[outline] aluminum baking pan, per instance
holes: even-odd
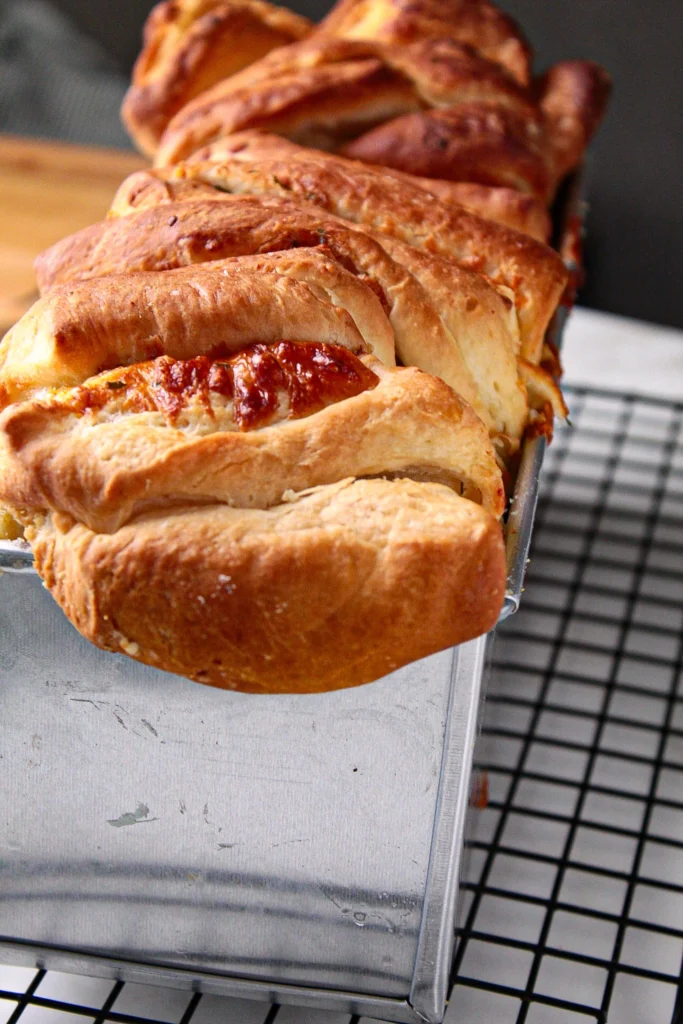
[[[487,636],[415,663],[369,686],[323,694],[258,697],[204,687],[92,647],[69,624],[35,575],[0,576],[0,745],[3,783],[0,789],[0,961],[229,995],[341,1010],[401,1022],[442,1020],[454,938],[453,924],[487,643]]]

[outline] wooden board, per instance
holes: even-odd
[[[117,187],[126,175],[146,166],[146,162],[134,153],[31,140],[0,135],[0,336],[16,321],[37,297],[32,266],[35,255],[64,236],[100,219],[105,215]]]

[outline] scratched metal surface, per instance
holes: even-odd
[[[3,784],[0,791],[0,934],[4,938],[149,963],[229,973],[247,978],[406,998],[413,980],[435,814],[453,657],[452,650],[423,661],[371,686],[325,695],[267,698],[216,691],[97,650],[76,634],[35,576],[0,574],[0,735]]]

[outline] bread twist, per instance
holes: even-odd
[[[486,0],[340,0],[321,23],[320,30],[341,38],[377,40],[397,47],[426,38],[445,38],[469,46],[487,59],[501,66],[522,86],[529,85],[531,71],[532,51],[520,28],[515,21]]]
[[[185,104],[217,82],[238,72],[275,48],[305,37],[313,27],[308,20],[282,7],[275,6],[262,0],[165,0],[153,9],[145,26],[143,50],[134,67],[131,85],[124,101],[122,116],[128,130],[142,151],[152,156],[170,120]]]
[[[347,156],[429,178],[476,182],[486,185],[511,187],[534,197],[546,205],[551,203],[563,178],[578,165],[604,113],[610,89],[609,78],[600,66],[590,61],[559,63],[534,85],[539,107],[532,112],[512,109],[503,103],[484,99],[398,117],[368,131],[342,148]]]
[[[419,657],[477,636],[496,622],[505,592],[505,560],[500,518],[525,430],[551,430],[552,415],[566,410],[546,360],[545,333],[569,281],[565,265],[549,246],[548,204],[563,176],[575,166],[599,121],[608,91],[605,75],[587,63],[562,64],[532,83],[529,47],[514,23],[485,0],[342,0],[319,27],[259,0],[166,0],[151,15],[123,117],[142,148],[156,155],[157,169],[134,174],[121,185],[106,219],[54,245],[35,264],[42,297],[0,343],[0,532],[8,538],[23,530],[43,580],[79,631],[99,646],[211,685],[257,692],[309,692],[368,682]]]
[[[448,39],[430,38],[401,47],[318,35],[275,51],[238,74],[220,82],[186,105],[171,121],[160,142],[155,161],[160,166],[184,160],[198,148],[237,131],[254,128],[271,131],[301,143],[332,151],[379,123],[429,107],[448,107],[464,102],[493,102],[529,118],[537,115],[532,97],[497,64],[488,61],[469,48]]]
[[[99,645],[215,685],[254,690],[312,690],[367,681],[439,645],[459,642],[495,621],[504,591],[505,569],[498,517],[505,506],[502,479],[485,427],[468,404],[439,379],[409,368],[393,369],[393,332],[379,296],[326,252],[301,249],[164,271],[115,275],[54,287],[3,340],[0,374],[6,408],[0,417],[0,500],[25,526],[42,576],[78,629]],[[402,630],[413,608],[414,572],[424,587],[450,602],[450,611],[423,608],[418,632]],[[369,644],[373,623],[384,630]],[[104,365],[119,368],[92,376]]]
[[[180,164],[171,172],[175,177],[205,181],[220,189],[240,194],[283,196],[315,204],[341,218],[405,241],[410,245],[445,257],[460,266],[481,274],[514,296],[524,356],[538,362],[544,335],[568,281],[567,270],[559,256],[547,246],[521,234],[467,212],[464,208],[445,205],[403,176],[385,175],[380,169],[337,156],[299,147],[286,158],[262,158],[252,161],[241,151],[227,155],[230,143],[228,139],[213,148],[209,161]]]

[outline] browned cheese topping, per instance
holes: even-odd
[[[80,413],[104,407],[120,391],[124,410],[130,412],[158,411],[173,425],[187,404],[200,401],[211,414],[211,394],[220,395],[233,402],[233,419],[238,429],[245,431],[263,426],[273,419],[281,399],[286,396],[288,417],[305,417],[327,406],[375,387],[380,380],[359,358],[343,347],[326,343],[282,341],[273,345],[254,343],[230,358],[202,356],[180,361],[167,356],[125,368],[115,377],[75,389],[74,411]]]

